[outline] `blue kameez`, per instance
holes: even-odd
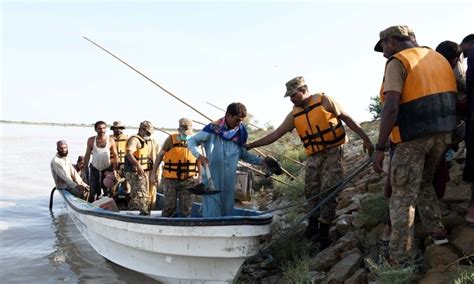
[[[203,196],[202,211],[203,217],[213,217],[228,216],[232,215],[234,206],[235,186],[238,160],[242,160],[249,163],[259,165],[263,164],[263,159],[247,152],[245,148],[234,142],[229,140],[225,140],[219,136],[204,131],[200,131],[188,140],[188,147],[194,156],[197,158],[201,155],[198,149],[198,145],[204,145],[213,183],[216,190],[221,190],[219,194]],[[208,179],[205,171],[202,171],[202,182],[208,186]]]

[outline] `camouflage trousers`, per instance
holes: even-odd
[[[319,153],[308,157],[305,172],[305,182],[304,191],[306,199],[308,199],[325,191],[343,178],[343,169],[342,165],[343,157],[343,152],[342,145],[338,147],[331,148]],[[335,218],[336,201],[333,199],[323,205],[320,210],[320,213],[313,214],[312,216],[318,218],[320,222],[328,224]],[[318,197],[308,201],[308,211],[315,207],[322,198]]]
[[[193,195],[186,190],[182,189],[187,188],[194,186],[194,181],[192,178],[184,180],[181,180],[164,178],[163,177],[162,182],[164,189],[164,208],[162,216],[167,217],[171,217],[175,213],[177,205],[177,200],[179,197],[179,210],[177,215],[184,216],[190,216],[192,207]]]
[[[390,182],[392,186],[392,193],[389,206],[392,225],[392,230],[390,242],[390,257],[398,263],[411,262],[415,258],[414,237],[415,205],[417,206],[421,220],[425,228],[428,233],[440,232],[444,231],[437,197],[432,182],[435,168],[438,163],[451,139],[451,133],[441,133],[401,143],[397,145],[391,162],[390,176]]]
[[[128,210],[139,210],[140,214],[149,215],[150,211],[149,186],[149,176],[148,172],[145,172],[145,176],[141,176],[136,172],[126,172],[125,175],[126,179],[130,184],[131,190],[130,195],[131,199],[128,205]]]

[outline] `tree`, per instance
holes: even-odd
[[[372,102],[369,105],[369,111],[372,115],[373,116],[373,120],[379,119],[381,117],[382,109],[382,105],[379,96],[375,96],[370,98]]]

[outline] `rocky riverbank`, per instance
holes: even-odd
[[[303,232],[306,225],[304,204],[284,210],[275,212],[271,235],[262,240],[262,248],[270,246],[259,255],[247,261],[244,266],[238,282],[243,283],[414,283],[474,283],[474,228],[468,227],[464,217],[471,194],[469,185],[461,181],[465,150],[462,142],[450,165],[450,177],[444,197],[440,201],[444,223],[449,235],[449,244],[436,247],[427,236],[418,217],[415,226],[415,235],[420,254],[418,265],[401,270],[394,268],[378,259],[388,245],[381,239],[388,212],[388,200],[382,195],[386,176],[375,173],[370,166],[366,168],[346,186],[337,197],[337,218],[332,225],[330,235],[334,242],[331,246],[319,252],[318,245],[303,238]],[[263,188],[255,195],[261,210],[278,208],[299,201],[304,202],[302,188],[303,170],[294,174],[298,176],[292,187],[273,183],[273,188]],[[350,141],[345,149],[345,172],[349,173],[368,157],[362,151],[362,141],[349,132]],[[374,142],[378,127],[378,122],[364,123],[362,125]]]

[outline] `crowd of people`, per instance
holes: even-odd
[[[265,166],[265,159],[251,154],[247,150],[273,143],[285,134],[296,129],[307,155],[304,193],[308,201],[308,212],[321,200],[313,197],[324,192],[343,178],[343,146],[347,141],[344,124],[356,133],[363,141],[363,148],[369,156],[373,154],[373,171],[380,173],[384,172],[383,162],[386,156],[390,157],[388,173],[390,230],[388,260],[401,267],[415,259],[414,230],[415,207],[435,244],[448,243],[441,217],[437,194],[433,187],[433,177],[441,161],[458,149],[459,142],[465,139],[466,155],[463,180],[471,185],[472,196],[466,216],[467,223],[474,224],[474,104],[473,100],[474,68],[474,34],[467,35],[460,44],[444,40],[435,50],[418,44],[413,30],[406,26],[392,26],[380,32],[374,50],[387,58],[380,95],[383,106],[377,142],[374,146],[366,133],[334,99],[323,93],[311,93],[302,75],[287,81],[285,97],[289,98],[293,106],[281,125],[267,135],[253,142],[248,142],[248,134],[243,121],[248,113],[242,103],[233,103],[228,106],[224,117],[207,125],[193,136],[192,120],[185,118],[180,119],[177,133],[170,134],[161,147],[150,137],[155,129],[150,121],[142,121],[138,133],[129,137],[123,133],[124,125],[116,120],[111,127],[114,135],[106,136],[106,123],[100,120],[93,126],[98,135],[88,138],[85,156],[73,167],[67,158],[68,150],[66,141],[57,141],[57,154],[50,164],[57,189],[66,189],[76,196],[92,202],[102,195],[109,195],[110,186],[105,186],[103,180],[111,173],[125,181],[123,186],[130,195],[129,210],[138,210],[141,215],[149,215],[155,205],[156,185],[163,184],[165,199],[164,217],[191,215],[192,195],[186,189],[195,185],[199,180],[214,187],[218,193],[203,196],[202,217],[230,216],[233,212],[237,165],[240,160],[253,164]],[[304,234],[306,238],[319,243],[321,249],[331,245],[329,234],[330,225],[335,220],[335,200],[324,204],[321,209],[310,216]],[[467,71],[463,70],[462,58],[467,58]],[[208,166],[209,172],[200,169],[204,164]]]

